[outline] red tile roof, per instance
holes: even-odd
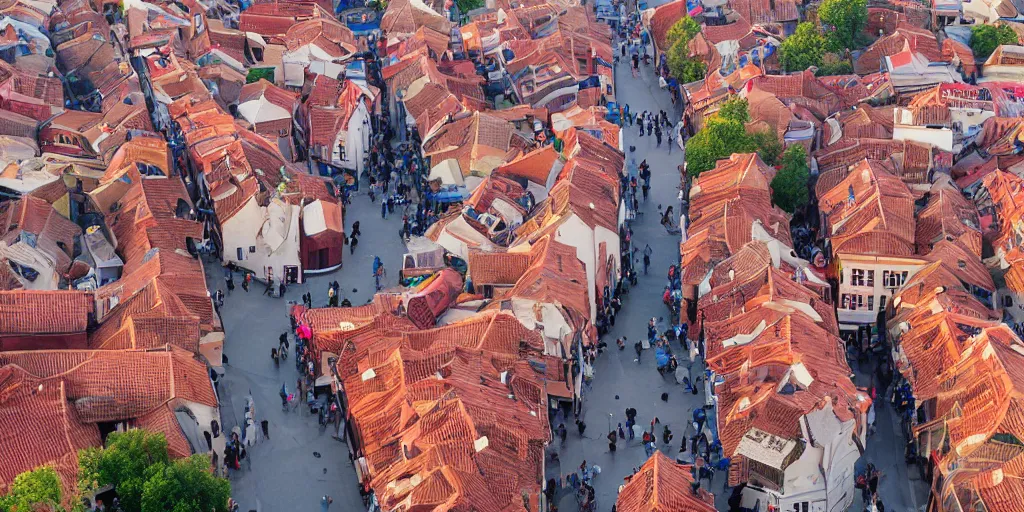
[[[897,256],[911,256],[915,251],[914,198],[905,184],[896,177],[881,168],[862,161],[838,184],[819,196],[819,208],[827,216],[827,236],[831,237],[833,253],[838,254],[867,254]],[[852,192],[853,200],[849,200]]]
[[[975,205],[966,199],[954,184],[933,185],[927,205],[918,214],[916,237],[918,254],[927,254],[938,241],[946,240],[960,244],[977,258],[981,258],[982,248],[982,236],[978,211]]]
[[[619,492],[616,503],[616,510],[622,512],[711,512],[715,511],[713,495],[702,488],[695,494],[691,485],[694,481],[692,467],[678,464],[671,460],[659,450],[640,467],[638,472],[628,477],[626,483]]]
[[[194,359],[193,355],[180,349],[169,347],[162,350],[51,350],[0,352],[0,365],[17,365],[46,385],[65,387],[69,401],[84,422],[110,422],[139,417],[174,400],[180,400],[213,407],[218,407],[218,400],[209,377],[206,364]]]
[[[514,285],[529,267],[531,258],[529,253],[485,252],[473,249],[469,254],[467,278],[472,281],[474,286],[495,285]]]
[[[18,290],[16,291],[0,291],[0,338],[4,335],[32,335],[84,333],[89,325],[89,317],[94,313],[94,300],[90,293],[82,291],[70,291],[50,290],[40,291]]]
[[[893,68],[909,63],[913,53],[920,53],[930,62],[942,62],[942,55],[935,37],[930,31],[901,23],[897,27],[895,32],[879,39],[865,50],[854,62],[854,69],[856,73],[863,75],[879,72],[881,68],[881,64],[885,57],[892,57]]]
[[[667,52],[667,34],[674,24],[687,15],[687,8],[685,0],[676,0],[661,5],[655,8],[654,12],[650,19],[649,23],[653,41],[658,52]]]
[[[346,332],[345,347],[336,367],[349,401],[351,418],[368,465],[368,479],[383,507],[392,508],[403,502],[427,508],[445,503],[481,511],[502,511],[522,503],[523,495],[535,500],[541,489],[543,446],[551,436],[547,419],[537,412],[546,408],[547,397],[543,382],[561,375],[561,362],[538,354],[543,345],[539,335],[527,330],[508,312],[487,312],[464,321],[431,330],[411,332],[392,331],[376,318],[369,324]],[[411,476],[420,483],[415,486],[407,485]]]
[[[419,28],[424,27],[446,34],[450,33],[452,25],[445,16],[429,7],[423,2],[414,3],[410,0],[392,0],[389,4],[381,20],[380,29],[392,37],[414,34]]]
[[[82,421],[71,404],[64,384],[60,382],[42,382],[16,366],[7,365],[0,367],[0,433],[0,492],[6,492],[19,474],[44,466],[49,466],[56,470],[68,507],[78,488],[78,451],[84,449],[101,445],[99,428]]]
[[[25,196],[19,200],[9,201],[0,205],[0,240],[10,247],[25,244],[25,250],[14,247],[9,257],[13,259],[20,250],[36,251],[53,266],[52,270],[60,276],[64,275],[71,263],[71,255],[74,250],[76,238],[81,234],[81,229],[74,223],[63,217],[47,202],[39,197]],[[47,269],[37,268],[41,273]]]

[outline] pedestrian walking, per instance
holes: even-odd
[[[387,204],[387,200],[382,198],[381,207],[381,217],[386,220],[388,211]]]
[[[567,429],[563,423],[558,424],[560,425],[557,428],[557,432],[560,438],[562,445],[564,445],[567,439]]]
[[[356,221],[352,224],[352,228],[350,236],[359,236],[361,235],[360,228],[360,221]]]
[[[639,364],[641,360],[641,356],[643,349],[643,345],[641,341],[637,341],[634,346],[637,356],[637,360],[638,364]]]
[[[349,244],[350,248],[350,255],[353,254],[355,249],[358,244],[358,238],[357,238],[354,233],[350,238]]]
[[[578,419],[577,418],[576,423],[580,437],[584,437],[584,433],[586,428],[586,424],[582,420]]]
[[[622,423],[620,422],[617,427],[618,437],[621,439],[625,439],[625,432],[623,428]]]
[[[252,274],[248,272],[246,272],[243,277],[242,286],[243,290],[247,293],[248,293],[250,284],[252,279]]]
[[[286,292],[286,285],[284,281],[284,279],[283,278],[279,285],[278,290],[279,294],[279,298],[284,298],[284,296]]]
[[[608,433],[607,437],[609,444],[609,452],[614,453],[618,447],[616,445],[617,441],[617,437],[616,432],[613,430]]]

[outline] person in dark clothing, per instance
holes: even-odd
[[[354,254],[354,251],[358,243],[358,239],[354,233],[353,234],[350,238],[349,244],[350,246],[350,254]]]
[[[350,236],[359,236],[361,235],[360,228],[360,221],[356,221],[352,224],[352,228]]]
[[[643,260],[644,274],[647,275],[650,264],[651,263],[649,255],[645,253],[643,256]]]
[[[578,430],[580,437],[584,437],[584,433],[586,428],[586,423],[581,420],[577,420],[576,422]]]
[[[564,423],[560,423],[556,430],[563,445],[566,441],[567,437],[567,430]]]
[[[641,357],[641,356],[643,349],[643,345],[641,341],[637,341],[634,346],[637,356],[637,361],[639,365]]]
[[[283,298],[286,292],[286,286],[284,281],[283,278],[279,285],[278,289],[279,293],[279,298]]]
[[[608,433],[607,437],[609,444],[609,451],[613,453],[616,451],[617,436],[614,430]]]

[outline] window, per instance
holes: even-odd
[[[897,271],[883,271],[883,285],[887,288],[897,288],[901,287],[908,277],[908,272],[906,271],[901,272]]]
[[[886,306],[887,301],[887,297],[883,294],[880,298],[879,303],[879,310],[884,310]]]
[[[842,309],[854,311],[860,309],[864,309],[864,296],[857,294],[842,294],[841,299],[841,305]]]
[[[869,310],[873,310],[874,304],[874,297],[873,295],[869,295],[868,297],[867,295],[867,309]]]
[[[871,287],[875,286],[874,285],[874,270],[868,270],[866,274],[866,286]]]
[[[243,248],[240,247],[236,249],[236,254],[237,258],[236,258],[239,262],[243,260],[244,253],[243,252]]]
[[[862,269],[852,269],[851,282],[851,286],[865,286],[865,271]]]

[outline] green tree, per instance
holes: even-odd
[[[826,59],[821,64],[816,72],[816,76],[829,76],[853,74],[853,65],[847,60],[838,60],[838,59],[830,61]]]
[[[840,52],[845,49],[856,50],[858,37],[866,26],[868,21],[867,0],[823,0],[817,11],[820,21],[829,26],[827,33],[828,44],[830,50]]]
[[[778,139],[774,132],[766,130],[755,133],[751,136],[754,144],[757,148],[757,155],[768,165],[773,166],[777,165],[779,158],[782,154],[784,149],[782,144]]]
[[[484,0],[456,0],[457,5],[461,14],[465,14],[471,11],[485,6]]]
[[[667,62],[670,74],[682,83],[689,83],[703,79],[706,75],[706,67],[704,63],[689,56],[689,43],[695,35],[699,33],[701,29],[700,25],[690,17],[685,16],[674,24],[667,33],[666,38],[669,48],[666,54]]]
[[[794,34],[783,40],[779,49],[780,53],[780,59],[786,71],[803,71],[812,66],[821,66],[825,43],[825,39],[814,24],[809,22],[803,22],[798,25]]]
[[[20,474],[15,479],[7,495],[0,497],[0,511],[11,512],[31,511],[36,509],[62,511],[62,489],[60,480],[55,470],[50,467],[42,467]]]
[[[748,101],[744,98],[734,96],[723,103],[717,114],[726,119],[736,121],[740,123],[745,123],[750,121],[748,106]]]
[[[754,151],[756,147],[752,137],[747,134],[743,123],[733,118],[725,116],[719,111],[707,120],[704,127],[693,136],[687,143],[686,157],[687,173],[694,177],[698,176],[703,172],[714,168],[717,160],[730,157],[733,153],[741,153]]]
[[[140,510],[142,496],[145,484],[150,476],[149,468],[170,463],[166,439],[162,433],[153,433],[142,430],[130,430],[125,432],[115,432],[108,435],[106,448],[100,453],[97,467],[100,485],[110,484],[114,486],[125,510]]]
[[[802,145],[795,144],[785,149],[781,159],[781,167],[771,183],[773,203],[785,211],[792,213],[805,206],[809,201],[808,181],[810,176],[807,161],[807,153]]]
[[[214,477],[209,470],[211,461],[204,455],[194,455],[186,459],[177,460],[169,464],[157,463],[148,470],[150,477],[145,483],[141,499],[141,512],[227,512],[227,503],[230,496],[230,484],[226,479]]]
[[[1018,37],[1011,27],[1004,25],[998,26],[985,24],[983,25],[974,25],[971,29],[972,36],[970,45],[976,57],[982,60],[987,59],[995,50],[999,45],[1014,45],[1018,44]]]
[[[669,47],[673,46],[676,42],[682,40],[687,43],[701,31],[701,25],[689,16],[684,16],[670,28],[666,35],[666,42]]]
[[[678,40],[669,50],[666,55],[669,73],[681,83],[688,83],[698,81],[704,79],[706,75],[706,67],[704,63],[688,56],[688,46]]]

